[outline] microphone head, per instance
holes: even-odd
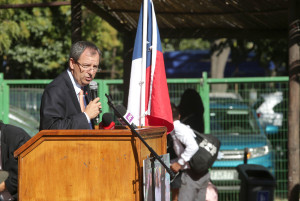
[[[130,124],[134,123],[133,122],[134,116],[128,111],[126,109],[123,105],[118,105],[117,104],[116,109],[125,120]],[[117,115],[115,111],[115,115],[119,117],[120,118],[122,118],[118,116],[118,113]]]
[[[104,113],[102,116],[102,122],[104,127],[105,125],[105,127],[110,125],[113,120],[113,118],[112,113]]]
[[[125,115],[127,111],[125,107],[122,105],[118,105],[117,104],[116,109],[120,114],[122,116],[124,116]],[[118,116],[118,114],[114,114],[117,116]]]
[[[99,125],[99,127],[100,129],[111,130],[115,129],[115,122],[112,121],[109,125],[105,126],[104,126],[102,121]]]
[[[91,90],[97,90],[98,88],[98,83],[97,82],[93,80],[93,81],[90,82],[89,86]]]
[[[111,113],[104,113],[102,117],[102,121],[99,125],[100,128],[105,129],[114,129],[115,127],[115,122],[113,122],[113,118]]]
[[[4,182],[7,178],[8,178],[9,174],[7,171],[1,170],[0,171],[0,183]]]

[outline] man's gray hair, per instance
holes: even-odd
[[[84,50],[88,48],[89,49],[95,50],[95,54],[98,53],[100,58],[102,54],[98,47],[93,43],[92,42],[84,41],[79,41],[75,43],[74,43],[71,48],[70,52],[69,59],[71,58],[76,62],[77,62],[79,58],[84,51]]]

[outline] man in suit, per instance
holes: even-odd
[[[2,170],[0,175],[1,179],[0,184],[0,200],[17,200],[18,182],[18,159],[14,157],[14,152],[20,147],[28,141],[30,137],[24,130],[18,127],[8,124],[4,124],[0,120],[0,126],[1,152],[0,157],[1,155],[1,170]],[[7,172],[10,174],[5,175],[5,172]]]
[[[99,102],[100,98],[98,97],[93,100],[90,100],[89,95],[89,89],[88,85],[94,78],[96,74],[100,69],[99,67],[101,52],[93,43],[85,41],[79,41],[72,45],[70,52],[68,69],[61,74],[50,83],[45,89],[42,97],[40,111],[40,130],[49,129],[89,129],[93,128],[93,123],[92,119],[99,115],[101,108],[101,102]]]

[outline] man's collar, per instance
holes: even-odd
[[[68,74],[71,80],[71,81],[77,95],[80,91],[82,89],[80,88],[84,88],[82,87],[77,83],[72,74],[70,70],[68,68],[67,70]]]

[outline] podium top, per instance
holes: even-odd
[[[132,131],[128,127],[122,126],[117,126],[112,130],[106,130],[102,129],[96,130],[77,130],[73,129],[63,130],[43,130],[38,133],[29,140],[23,145],[14,152],[14,157],[17,157],[23,152],[35,144],[36,146],[44,141],[49,140],[57,140],[70,139],[68,140],[76,139],[85,140],[106,137],[138,137],[133,135]],[[150,127],[137,128],[136,131],[143,137],[150,138],[163,135],[167,132],[167,128],[162,126],[148,126]]]

